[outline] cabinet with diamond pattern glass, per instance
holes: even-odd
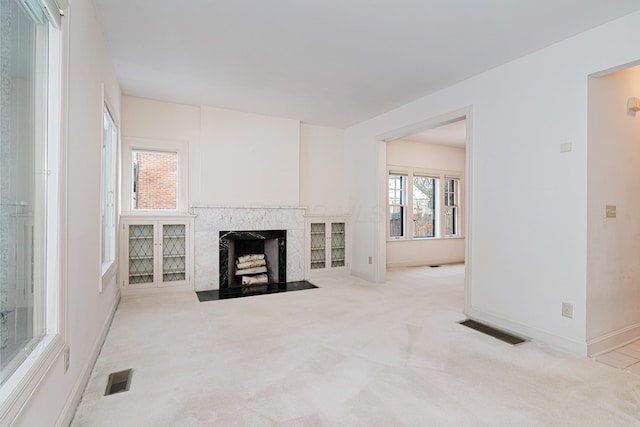
[[[347,217],[325,217],[307,216],[307,236],[308,240],[307,247],[307,275],[319,272],[335,271],[348,268],[347,233]]]
[[[122,225],[121,254],[124,261],[122,265],[121,280],[126,290],[144,289],[174,286],[187,286],[192,283],[193,271],[193,253],[192,248],[193,217],[179,218],[144,218],[136,215],[135,217],[122,217]]]

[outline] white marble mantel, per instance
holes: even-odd
[[[233,230],[287,230],[287,281],[295,281],[304,280],[305,232],[305,209],[298,207],[257,207],[249,206],[237,207],[206,205],[191,206],[190,210],[195,216],[194,234],[195,240],[195,276],[194,285],[196,291],[219,289],[219,232]]]

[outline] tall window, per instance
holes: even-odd
[[[421,176],[413,176],[413,236],[417,238],[424,237],[436,237],[436,203],[438,179],[436,178]]]
[[[0,6],[0,147],[0,384],[4,383],[27,358],[45,334],[46,279],[47,257],[47,191],[48,169],[47,152],[56,148],[47,146],[47,118],[49,75],[48,53],[49,45],[49,24],[45,14],[36,0],[1,0]]]
[[[403,175],[390,174],[388,184],[389,225],[389,233],[390,237],[401,237],[405,236],[405,210],[407,194],[406,193],[406,183],[407,177]]]
[[[449,178],[445,178],[444,195],[444,234],[447,236],[454,236],[458,235],[458,197],[459,179]]]
[[[117,172],[116,165],[118,133],[113,119],[108,109],[105,104],[103,119],[102,160],[102,265],[103,275],[115,260],[116,250],[116,177]]]

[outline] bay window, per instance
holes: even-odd
[[[389,171],[388,186],[388,238],[394,240],[426,239],[433,238],[456,237],[461,236],[460,225],[460,178],[456,176],[449,176],[444,172],[440,172],[412,169]],[[410,207],[409,213],[406,207]]]

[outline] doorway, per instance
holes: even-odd
[[[637,308],[640,301],[640,223],[637,218],[640,202],[637,191],[640,186],[640,112],[635,100],[640,99],[640,65],[636,63],[590,76],[588,80],[587,211],[587,273],[586,338],[589,355],[597,354],[640,338],[640,313]]]
[[[470,107],[391,131],[377,137],[377,180],[379,217],[376,244],[377,258],[387,262],[378,264],[375,274],[377,283],[385,283],[387,266],[438,265],[459,262],[465,263],[465,312],[470,305],[471,298],[471,266],[470,249],[472,229],[471,214],[472,187],[471,183],[472,161],[472,109]],[[401,186],[405,184],[404,193],[398,200],[399,192],[391,195],[390,180]],[[419,158],[428,155],[432,157],[421,163]],[[393,206],[393,196],[400,205]],[[426,182],[428,186],[419,189]]]

